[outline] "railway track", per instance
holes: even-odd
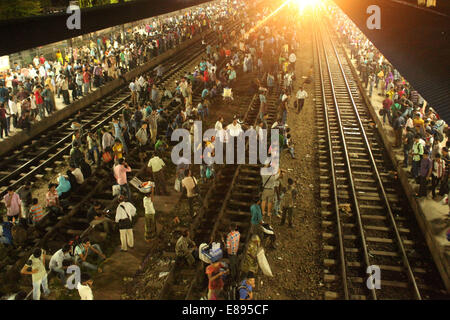
[[[233,221],[238,226],[241,235],[239,248],[239,252],[245,252],[250,238],[250,207],[253,203],[254,198],[260,190],[261,179],[260,172],[261,165],[240,164],[242,165],[223,165],[205,196],[199,213],[190,229],[191,237],[197,245],[204,243],[209,243],[212,239],[219,240],[221,235],[229,232],[228,227]],[[200,261],[194,266],[175,262],[172,266],[169,274],[159,296],[158,300],[198,300],[206,295],[207,283],[204,272],[206,265]],[[252,97],[238,97],[243,110],[247,105],[247,111],[243,119],[245,124],[254,126],[258,117],[259,107],[259,98],[257,94]],[[275,90],[267,98],[268,121],[269,127],[276,121],[279,91]],[[245,148],[248,152],[248,141]],[[240,85],[238,80],[236,86]]]
[[[319,24],[316,20],[317,29],[314,35],[316,116],[319,143],[320,191],[325,259],[324,264],[325,299],[418,299],[439,297],[442,284],[430,254],[425,246],[411,209],[395,176],[393,167],[386,154],[383,145],[359,90],[346,59],[345,52],[338,43],[338,39],[328,24]],[[366,270],[370,265],[380,269],[380,289],[367,285],[369,275]]]
[[[114,182],[109,170],[98,169],[79,187],[76,193],[72,192],[66,200],[68,204],[65,208],[67,213],[56,221],[50,221],[44,216],[45,232],[36,237],[19,250],[13,249],[9,252],[10,256],[16,258],[14,266],[5,261],[0,264],[0,272],[16,270],[22,266],[25,258],[31,254],[30,248],[37,246],[44,248],[53,252],[75,237],[89,234],[93,241],[103,242],[107,235],[101,226],[93,228],[86,218],[86,211],[93,200],[100,202],[107,209],[115,210],[115,204],[110,187]],[[199,40],[196,46],[189,49],[194,52],[188,55],[186,50],[172,58],[165,64],[171,64],[172,68],[157,85],[173,89],[176,79],[191,71],[198,63],[198,57],[204,52]],[[122,109],[121,103],[125,102],[131,95],[121,92],[122,95],[116,96],[108,102],[113,105],[108,107],[104,118],[100,120],[86,120],[83,129],[96,129],[110,124],[110,120],[119,115]],[[140,162],[135,152],[130,152],[126,159],[132,168],[140,168]],[[171,101],[166,101],[165,108],[172,118],[181,109],[182,103],[171,109],[167,109]],[[131,174],[138,177],[142,180],[148,179],[144,170],[145,166],[140,169],[133,169]],[[199,101],[202,87],[194,87],[193,101]],[[217,42],[217,38],[210,34],[205,41],[213,44]],[[225,27],[231,31],[238,28],[238,22],[234,22]],[[52,168],[63,163],[46,162]],[[173,64],[175,57],[184,59],[178,64]],[[36,178],[36,175],[29,175],[28,179]],[[67,147],[70,148],[70,142],[67,142]],[[67,127],[72,122],[68,120]],[[94,121],[101,121],[94,125]],[[129,150],[133,151],[133,144]],[[162,136],[166,132],[161,132]],[[46,166],[41,167],[45,170]]]
[[[16,188],[28,181],[34,181],[42,178],[46,172],[51,172],[55,165],[61,165],[70,152],[73,130],[71,126],[77,116],[72,116],[60,122],[48,130],[20,146],[14,151],[2,157],[0,176],[0,196],[4,195],[8,186]],[[111,97],[106,97],[94,104],[84,109],[80,117],[83,132],[90,130],[95,130],[120,114],[123,108],[123,104],[131,99],[127,86],[119,90]],[[173,88],[174,80],[183,76],[187,66],[188,66],[205,52],[200,40],[192,46],[175,54],[163,62],[166,72],[162,80],[156,84],[161,89],[165,87]],[[212,31],[206,35],[205,40],[209,43],[215,44],[218,40]],[[227,27],[230,31],[237,28],[237,23],[233,22]],[[173,116],[173,109],[168,115]]]

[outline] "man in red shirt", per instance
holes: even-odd
[[[45,116],[44,102],[42,97],[41,94],[41,87],[38,86],[35,92],[34,91],[36,105],[39,112],[39,113],[41,120],[43,120]]]
[[[393,101],[389,98],[389,94],[386,94],[386,98],[382,101],[384,113],[383,111],[383,124],[385,124],[385,120],[387,116],[390,124],[392,124],[392,119],[390,111]]]
[[[89,72],[85,69],[84,68],[83,75],[83,79],[84,93],[85,95],[89,93],[90,89],[90,84],[91,76]]]
[[[220,269],[226,267],[219,261],[209,265],[206,269],[206,273],[208,277],[209,281],[208,288],[208,300],[217,300],[218,295],[222,291],[224,284],[222,277],[222,275],[226,274],[230,271],[220,271]]]
[[[2,140],[3,136],[3,132],[5,133],[5,137],[8,137],[7,118],[7,115],[8,113],[5,107],[5,104],[1,102],[0,103],[0,137]]]

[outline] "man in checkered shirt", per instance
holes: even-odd
[[[238,266],[238,262],[237,255],[239,247],[240,235],[239,231],[237,231],[237,226],[234,222],[230,226],[230,231],[227,235],[226,240],[226,247],[230,262],[230,266],[231,276],[233,280],[237,280],[238,272],[237,268]]]

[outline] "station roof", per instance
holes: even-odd
[[[107,28],[172,12],[212,1],[208,0],[137,0],[132,2],[81,9],[81,29],[77,29],[69,30],[66,25],[67,20],[71,14],[63,13],[50,14],[25,18],[0,21],[0,39],[4,39],[0,48],[0,56],[6,55],[72,38]]]
[[[412,85],[437,112],[441,118],[450,124],[450,1],[437,0],[438,7],[432,9],[417,7],[417,0],[333,0],[348,16],[394,66]],[[366,24],[369,14],[365,12],[370,5],[378,5],[381,10],[381,29],[369,30]]]

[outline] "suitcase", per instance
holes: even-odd
[[[136,177],[135,177],[129,181],[129,184],[133,186],[137,189],[142,193],[150,193],[152,188],[156,186],[155,185],[154,182],[151,181],[143,182],[139,179]]]
[[[223,258],[223,252],[219,245],[217,248],[215,245],[215,243],[213,243],[213,244],[206,247],[202,250],[202,254],[206,256],[211,262],[212,263],[216,262]]]

